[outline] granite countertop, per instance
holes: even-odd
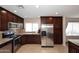
[[[11,40],[13,39],[11,38],[3,38],[1,39],[0,40],[0,45],[10,41]]]
[[[18,35],[40,35],[40,33],[17,33],[19,34],[15,34]]]
[[[79,39],[68,39],[68,41],[73,42],[71,43],[75,44],[79,46]]]

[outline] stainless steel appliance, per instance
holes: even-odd
[[[9,22],[8,25],[8,29],[23,29],[23,24],[21,23]]]
[[[41,46],[49,47],[53,47],[54,43],[53,45],[53,31],[54,33],[53,28],[53,24],[42,24],[41,27]]]
[[[13,38],[14,34],[14,32],[9,30],[7,31],[5,31],[2,33],[2,37],[5,38]]]

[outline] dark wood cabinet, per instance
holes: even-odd
[[[0,28],[1,28],[1,12],[0,12]],[[1,10],[0,10],[1,11]],[[1,30],[1,29],[0,30]]]
[[[63,27],[62,29],[62,21],[63,21],[61,16],[42,16],[41,19],[41,24],[53,24],[54,26],[54,34],[52,35],[54,40],[54,44],[62,44],[62,37],[63,39],[62,33],[63,29],[62,31]]]
[[[8,13],[8,18],[9,22],[13,22],[14,20],[13,14],[9,12]]]
[[[63,31],[62,28],[63,30],[62,25],[62,20],[63,22],[62,17],[53,17],[54,21],[54,43],[57,44],[62,44],[63,34],[62,36],[63,33]]]
[[[16,19],[18,20],[18,23],[22,23],[22,22],[21,18]]]
[[[18,18],[15,14],[13,17],[14,17],[14,21],[12,21],[18,23]]]
[[[17,15],[1,7],[0,8],[0,31],[4,31],[8,30],[8,22],[23,23],[24,23],[24,19],[21,17],[20,17]],[[19,20],[18,21],[18,19],[19,19]]]
[[[52,24],[53,23],[52,19],[54,19],[52,17],[48,17],[42,16],[41,19],[41,23],[44,24]]]
[[[40,35],[33,35],[25,34],[27,35],[23,35],[21,38],[22,40],[22,44],[41,44],[41,39]]]
[[[7,23],[8,23],[7,15],[7,11],[6,11],[3,9],[0,10],[1,18],[1,32],[3,29],[3,31],[8,30],[7,26],[8,27]]]
[[[79,46],[69,41],[68,42],[68,53],[79,53]]]

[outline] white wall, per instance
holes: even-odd
[[[0,31],[0,41],[2,38],[2,33],[4,33]]]

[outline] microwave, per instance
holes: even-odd
[[[8,28],[17,28],[17,23],[11,22],[8,23]]]
[[[21,28],[19,29],[23,28],[23,24],[21,23],[9,22],[8,25],[9,30],[11,28]]]

